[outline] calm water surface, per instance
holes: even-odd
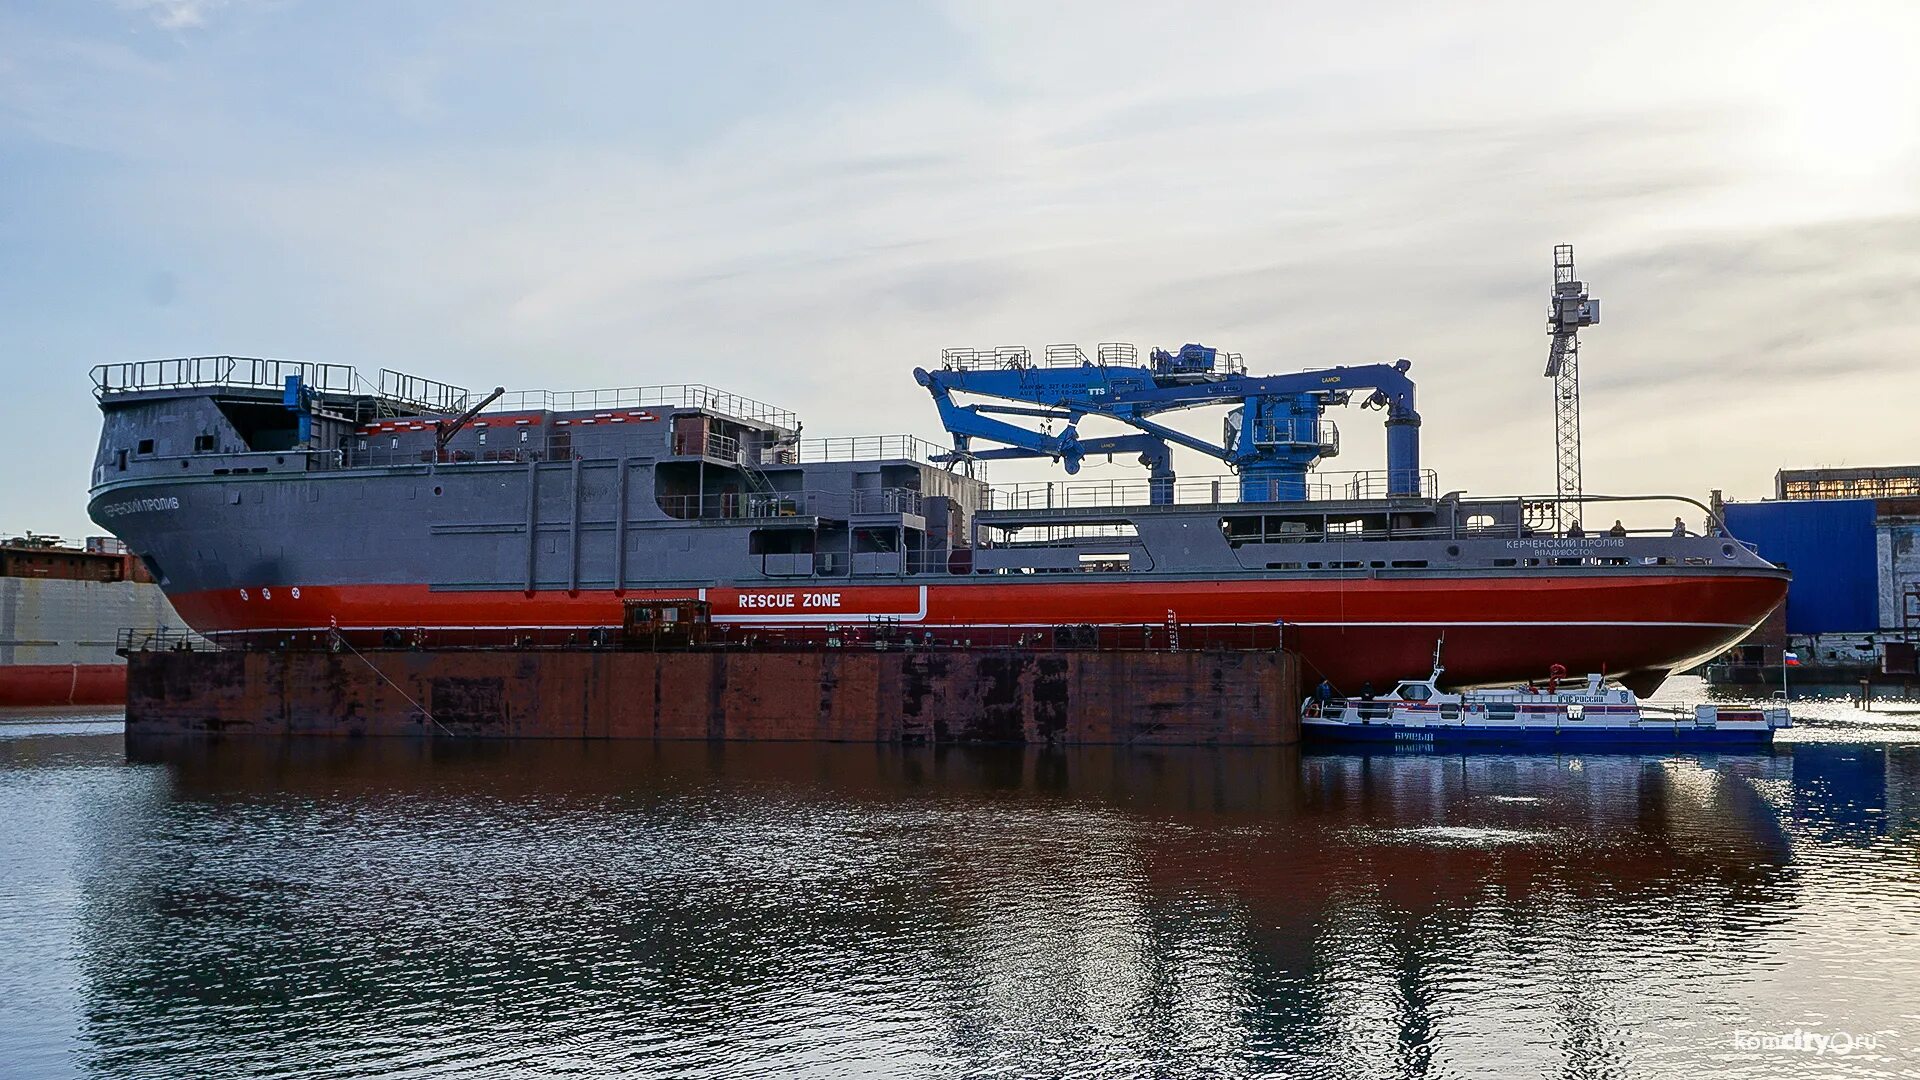
[[[1770,753],[1541,756],[1195,751],[1053,753],[796,745],[326,742],[127,745],[115,716],[13,715],[0,720],[0,1073],[9,1076],[1353,1076],[1920,1076],[1920,712],[1859,712],[1838,704],[1796,708],[1805,725]]]

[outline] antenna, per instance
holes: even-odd
[[[1556,501],[1553,513],[1557,532],[1581,520],[1582,479],[1578,357],[1579,351],[1578,328],[1599,324],[1600,316],[1599,300],[1589,298],[1586,284],[1575,277],[1572,244],[1559,244],[1554,249],[1554,273],[1548,321],[1551,342],[1545,376],[1553,381],[1556,451]]]

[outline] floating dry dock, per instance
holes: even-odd
[[[390,631],[372,645],[325,633],[288,641],[223,642],[214,650],[159,638],[128,642],[128,735],[174,734],[836,741],[950,743],[1275,745],[1299,740],[1297,660],[1277,647],[1179,649],[1168,646],[1121,648],[1043,631],[995,642],[936,647],[866,639],[852,631],[839,646],[795,646],[734,642],[633,642],[621,634],[570,634],[570,641],[528,637],[497,647],[421,642]]]

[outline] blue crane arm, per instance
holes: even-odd
[[[1149,435],[1123,435],[1074,440],[1073,447],[1080,457],[1103,454],[1137,452],[1145,456],[1152,456],[1167,449],[1161,441]],[[1034,450],[1013,446],[1007,446],[983,450],[936,455],[930,459],[936,461],[951,461],[969,458],[984,461],[1021,459],[1058,456],[1043,450]]]
[[[1355,391],[1371,391],[1361,405],[1387,411],[1389,491],[1395,494],[1419,493],[1418,416],[1409,362],[1342,366],[1280,375],[1251,376],[1236,370],[1215,371],[1212,350],[1190,344],[1177,356],[1154,352],[1155,366],[1107,365],[960,367],[915,371],[915,379],[932,394],[944,425],[954,438],[957,457],[1053,457],[1074,473],[1085,454],[1138,448],[1157,476],[1171,479],[1169,443],[1233,464],[1249,491],[1304,492],[1304,473],[1335,445],[1319,432],[1319,415],[1326,403],[1345,404]],[[1245,418],[1232,420],[1225,446],[1149,421],[1154,414],[1212,405],[1242,405]],[[1075,426],[1085,416],[1102,416],[1136,428],[1143,435],[1118,437],[1112,448],[1079,437]],[[989,413],[1067,420],[1067,427],[1057,436],[993,418]],[[975,437],[1006,445],[1012,452],[987,451],[970,455],[969,441]],[[1024,404],[956,404],[955,392]]]
[[[1077,446],[1077,434],[1071,423],[1059,436],[1038,432],[983,415],[976,407],[959,405],[953,401],[950,390],[934,381],[925,370],[915,369],[916,379],[929,388],[943,424],[955,439],[957,455],[984,458],[989,452],[996,456],[1046,457],[1061,460],[1070,474],[1078,471],[1081,454]],[[1003,444],[1019,453],[1003,455],[989,451],[970,454],[967,444],[975,436]]]
[[[1414,382],[1405,374],[1411,365],[1405,359],[1395,363],[1343,366],[1270,376],[1227,375],[1213,381],[1131,390],[1114,394],[1105,407],[1086,399],[1063,401],[1061,405],[1107,415],[1149,415],[1158,412],[1240,401],[1247,398],[1300,393],[1343,393],[1357,388],[1375,391],[1365,402],[1375,407],[1385,407],[1392,419],[1417,419]]]

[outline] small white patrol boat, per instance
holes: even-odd
[[[1602,674],[1588,674],[1583,682],[1564,681],[1566,672],[1556,665],[1546,685],[1450,692],[1439,688],[1443,669],[1436,649],[1434,670],[1426,679],[1402,681],[1387,694],[1358,698],[1316,694],[1302,703],[1302,736],[1309,741],[1420,744],[1494,744],[1551,746],[1767,745],[1776,731],[1792,726],[1785,706],[1749,707],[1696,706],[1689,712],[1644,706],[1630,690],[1608,683]]]

